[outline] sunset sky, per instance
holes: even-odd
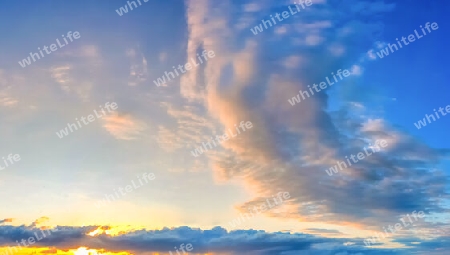
[[[440,0],[311,0],[312,4],[304,8],[293,0],[142,0],[131,9],[125,0],[45,0],[35,1],[15,0],[0,3],[0,185],[0,255],[41,254],[175,255],[181,244],[191,244],[193,248],[188,254],[229,255],[351,255],[405,254],[434,255],[448,254],[450,247],[449,193],[450,153],[449,133],[450,117],[443,114],[417,129],[417,122],[450,104],[448,39],[450,3]],[[288,101],[345,69],[350,74],[319,92],[293,105]],[[325,171],[366,149],[373,150],[381,140],[387,146],[331,176]],[[416,40],[381,58],[379,52],[413,33]],[[369,246],[366,240],[398,223],[405,227]],[[289,17],[254,34],[254,28],[287,10]],[[55,230],[36,242],[16,251],[17,242]],[[425,214],[405,226],[400,219],[420,212]],[[154,81],[170,72],[175,74],[159,87]],[[173,68],[192,63],[183,73]],[[438,29],[425,30],[427,24],[437,23]],[[24,65],[31,52],[36,60]],[[203,146],[203,152],[195,157],[192,152]],[[42,48],[57,44],[46,53]],[[127,12],[116,12],[127,5]]]

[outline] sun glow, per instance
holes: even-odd
[[[99,235],[101,231],[100,229],[97,229],[93,231],[87,234],[87,235],[94,236]]]
[[[86,234],[93,237],[96,236],[103,234],[109,235],[113,235],[115,232],[111,230],[111,228],[107,227],[109,228],[102,227],[98,227],[98,228]],[[115,231],[118,232],[120,231]]]
[[[82,247],[78,248],[78,249],[74,251],[74,255],[98,255],[100,254],[96,251],[98,250],[93,249],[89,249],[86,247]]]
[[[87,247],[82,246],[77,249],[73,249],[69,250],[70,253],[68,254],[81,255],[130,255],[130,253],[124,251],[118,252],[110,252],[103,249],[90,249]]]
[[[88,233],[85,234],[94,237],[100,235],[116,236],[124,234],[131,231],[137,231],[135,230],[145,229],[145,227],[143,226],[133,226],[127,225],[129,226],[101,226],[94,230]]]

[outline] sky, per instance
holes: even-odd
[[[450,89],[446,84],[450,54],[447,48],[450,4],[439,0],[314,0],[301,2],[292,0],[192,0],[26,1],[0,2],[0,140],[0,255],[24,254],[127,255],[207,254],[212,255],[309,255],[448,254],[450,239],[449,203],[450,145],[447,138],[450,124]]]

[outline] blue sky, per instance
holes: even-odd
[[[450,105],[447,85],[449,52],[446,48],[450,20],[445,17],[450,4],[436,0],[426,2],[383,0],[357,1],[312,0],[312,5],[255,35],[251,30],[269,17],[294,5],[294,1],[252,0],[233,1],[187,0],[148,1],[121,16],[115,11],[126,5],[127,1],[42,1],[36,2],[15,1],[0,4],[0,56],[0,137],[4,144],[0,148],[0,158],[19,153],[21,160],[0,171],[0,254],[21,238],[40,228],[56,228],[60,230],[47,239],[19,252],[25,254],[36,252],[84,255],[89,253],[166,254],[181,243],[192,243],[196,254],[445,254],[449,241],[448,203],[449,147],[447,136],[450,118],[445,116],[418,129],[414,124],[436,109]],[[363,242],[387,226],[400,222],[398,218],[414,212],[425,211],[425,218],[370,247]],[[398,38],[412,34],[428,22],[437,22],[440,28],[383,58],[373,56]],[[310,85],[323,81],[338,69],[351,71],[350,76],[295,105],[287,102]],[[386,148],[331,176],[325,170],[372,145],[378,140],[386,140]],[[81,37],[23,68],[17,63],[39,49],[62,39],[70,31],[78,31]],[[197,57],[204,51],[213,51],[215,56],[159,87],[154,80]],[[253,127],[196,157],[191,152],[214,137],[235,129],[243,121],[250,121]],[[233,226],[228,224],[280,192],[289,192],[291,198],[273,208]],[[75,121],[105,107],[106,102],[115,102],[119,107],[60,139],[56,134]],[[154,173],[155,179],[98,209],[95,204],[145,173]]]

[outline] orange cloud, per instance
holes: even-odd
[[[137,138],[147,128],[146,124],[142,121],[136,119],[129,115],[120,115],[116,113],[102,118],[106,122],[103,126],[107,131],[117,139],[126,140],[132,140]]]

